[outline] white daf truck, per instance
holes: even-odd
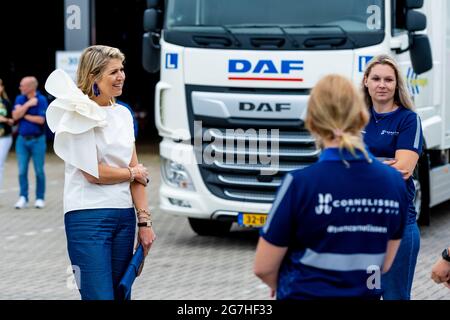
[[[155,122],[162,140],[160,144],[161,167],[160,206],[164,212],[187,217],[193,230],[200,235],[219,235],[228,232],[233,221],[243,226],[257,227],[263,225],[277,189],[287,171],[307,166],[316,161],[320,151],[303,125],[309,92],[319,79],[329,73],[342,74],[360,85],[366,64],[375,55],[385,53],[393,55],[401,66],[422,123],[426,147],[416,173],[417,196],[416,201],[422,223],[429,223],[429,208],[450,199],[449,147],[450,143],[450,1],[445,0],[273,0],[148,0],[144,15],[143,64],[147,72],[161,72],[155,94]]]

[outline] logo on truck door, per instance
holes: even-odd
[[[420,94],[420,89],[424,89],[428,84],[428,79],[423,77],[419,77],[414,71],[412,67],[409,67],[407,72],[406,79],[407,86],[412,96],[415,96]]]
[[[373,56],[359,56],[358,59],[358,71],[361,73],[363,73],[365,70],[368,64],[373,58]]]
[[[304,78],[298,77],[304,69],[304,60],[282,60],[278,62],[270,60],[262,60],[252,61],[244,59],[230,59],[228,62],[228,80],[240,80],[263,81],[289,81],[302,82]]]
[[[165,65],[166,69],[177,69],[178,67],[178,54],[176,53],[167,53],[166,56],[166,61]]]

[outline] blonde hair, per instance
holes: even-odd
[[[0,86],[4,87],[3,88],[2,93],[1,91],[0,97],[5,100],[8,100],[9,101],[8,95],[7,95],[5,87],[2,79],[0,79]]]
[[[93,87],[94,83],[102,78],[105,69],[111,59],[119,59],[123,63],[125,59],[124,54],[119,49],[107,46],[96,45],[88,47],[84,50],[81,56],[77,72],[77,85],[80,90],[91,98],[94,96]]]
[[[402,73],[398,65],[394,59],[390,55],[382,54],[374,57],[369,63],[366,68],[363,79],[362,84],[362,88],[364,95],[364,100],[367,107],[370,108],[373,104],[372,99],[367,88],[364,83],[369,76],[374,66],[379,65],[388,65],[394,70],[396,78],[397,85],[395,90],[394,99],[394,103],[402,106],[408,109],[413,110],[414,108],[414,104],[412,100],[408,91],[407,86]]]
[[[361,131],[367,124],[369,120],[369,115],[362,98],[359,92],[348,79],[342,76],[333,74],[322,78],[316,85],[311,92],[308,104],[306,120],[306,125],[307,129],[317,136],[320,146],[323,139],[330,140],[336,139],[339,143],[339,148],[348,150],[356,156],[355,150],[361,151],[369,162],[371,161],[365,148],[362,137]]]

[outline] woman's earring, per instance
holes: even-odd
[[[96,97],[98,97],[100,95],[100,91],[96,82],[95,84],[94,82],[93,87],[93,92]]]

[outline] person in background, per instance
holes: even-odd
[[[368,122],[368,112],[359,93],[349,80],[339,75],[329,75],[319,81],[311,93],[307,109],[306,126],[323,148],[318,162],[303,169],[291,171],[285,176],[274,201],[266,223],[261,230],[254,263],[254,273],[270,287],[272,296],[276,293],[277,299],[294,299],[347,298],[380,299],[381,294],[380,288],[381,272],[388,271],[396,254],[405,225],[408,206],[406,188],[400,173],[376,160],[365,148],[362,140],[361,131]]]
[[[4,166],[10,149],[13,141],[12,136],[12,128],[14,121],[12,118],[12,107],[5,89],[2,78],[0,81],[0,189],[3,181]]]
[[[16,140],[16,155],[18,163],[19,173],[20,195],[18,200],[15,204],[15,209],[21,209],[27,207],[29,202],[28,187],[28,169],[30,158],[33,162],[36,178],[36,192],[35,207],[40,209],[45,207],[45,196],[46,180],[44,168],[46,149],[45,120],[45,114],[48,104],[47,99],[37,91],[38,87],[38,82],[35,77],[30,76],[22,78],[19,89],[22,94],[16,97],[12,114],[14,121],[18,122],[18,136]]]
[[[380,55],[373,58],[366,67],[362,84],[366,106],[371,116],[370,120],[365,129],[364,140],[370,151],[374,156],[387,159],[383,162],[402,172],[408,191],[408,220],[399,250],[390,272],[382,277],[383,299],[388,300],[410,300],[413,280],[420,244],[420,233],[416,220],[417,212],[414,204],[415,188],[412,175],[422,151],[422,133],[420,117],[413,111],[413,103],[408,92],[403,76],[396,62],[389,55]]]

